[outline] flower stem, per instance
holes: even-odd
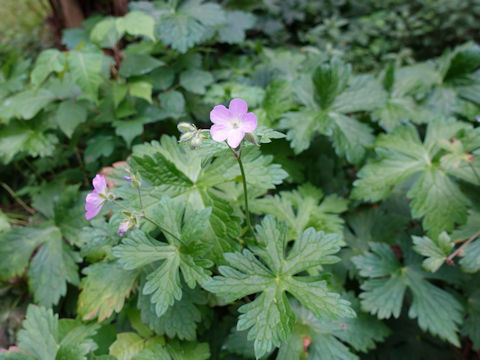
[[[139,198],[142,210],[141,217],[148,221],[159,228],[161,231],[169,235],[184,245],[186,244],[177,236],[173,234],[173,233],[166,229],[155,221],[144,214],[144,210],[142,202],[140,190],[139,191]],[[130,211],[130,210],[126,208],[118,202],[114,200],[113,201],[114,203],[121,208],[126,211]]]
[[[237,161],[239,165],[242,178],[243,187],[244,193],[244,201],[246,220],[248,229],[250,230],[255,240],[256,240],[255,232],[254,231],[251,223],[250,216],[248,201],[248,193],[247,186],[246,177],[243,164],[241,158],[241,154],[236,152],[236,151],[229,146],[229,147]]]

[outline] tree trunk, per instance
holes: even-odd
[[[54,16],[61,21],[63,28],[72,28],[81,27],[84,19],[84,15],[82,10],[80,6],[76,0],[50,0],[51,6],[54,12]]]

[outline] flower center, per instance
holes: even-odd
[[[230,125],[231,123],[232,128],[236,129],[240,128],[240,123],[239,119],[235,118],[234,118],[230,120]]]

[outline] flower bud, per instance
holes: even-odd
[[[181,135],[179,139],[179,142],[187,142],[191,140],[194,137],[195,133],[193,132],[186,132]]]
[[[181,133],[194,132],[196,129],[197,128],[193,125],[189,123],[184,122],[180,122],[177,126],[177,128]]]
[[[200,146],[202,142],[202,138],[199,136],[195,136],[190,142],[190,143],[191,148],[196,148]]]
[[[260,146],[259,140],[257,136],[257,135],[252,132],[247,132],[249,133],[245,133],[245,140],[246,140],[254,145],[259,146]]]

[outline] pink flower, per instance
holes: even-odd
[[[127,231],[128,231],[130,226],[130,222],[128,218],[126,221],[121,222],[118,229],[117,234],[121,236],[124,236]]]
[[[108,195],[108,190],[106,180],[104,176],[97,174],[92,182],[94,187],[94,189],[91,193],[87,195],[85,208],[86,212],[85,216],[87,220],[89,220],[96,216],[100,211],[103,205],[107,201]]]
[[[227,140],[228,145],[233,148],[237,148],[240,144],[246,133],[253,132],[257,126],[257,118],[253,112],[248,112],[248,107],[245,101],[237,98],[230,101],[228,110],[224,105],[216,105],[210,113],[210,118],[213,124],[210,130],[213,140],[220,142]]]

